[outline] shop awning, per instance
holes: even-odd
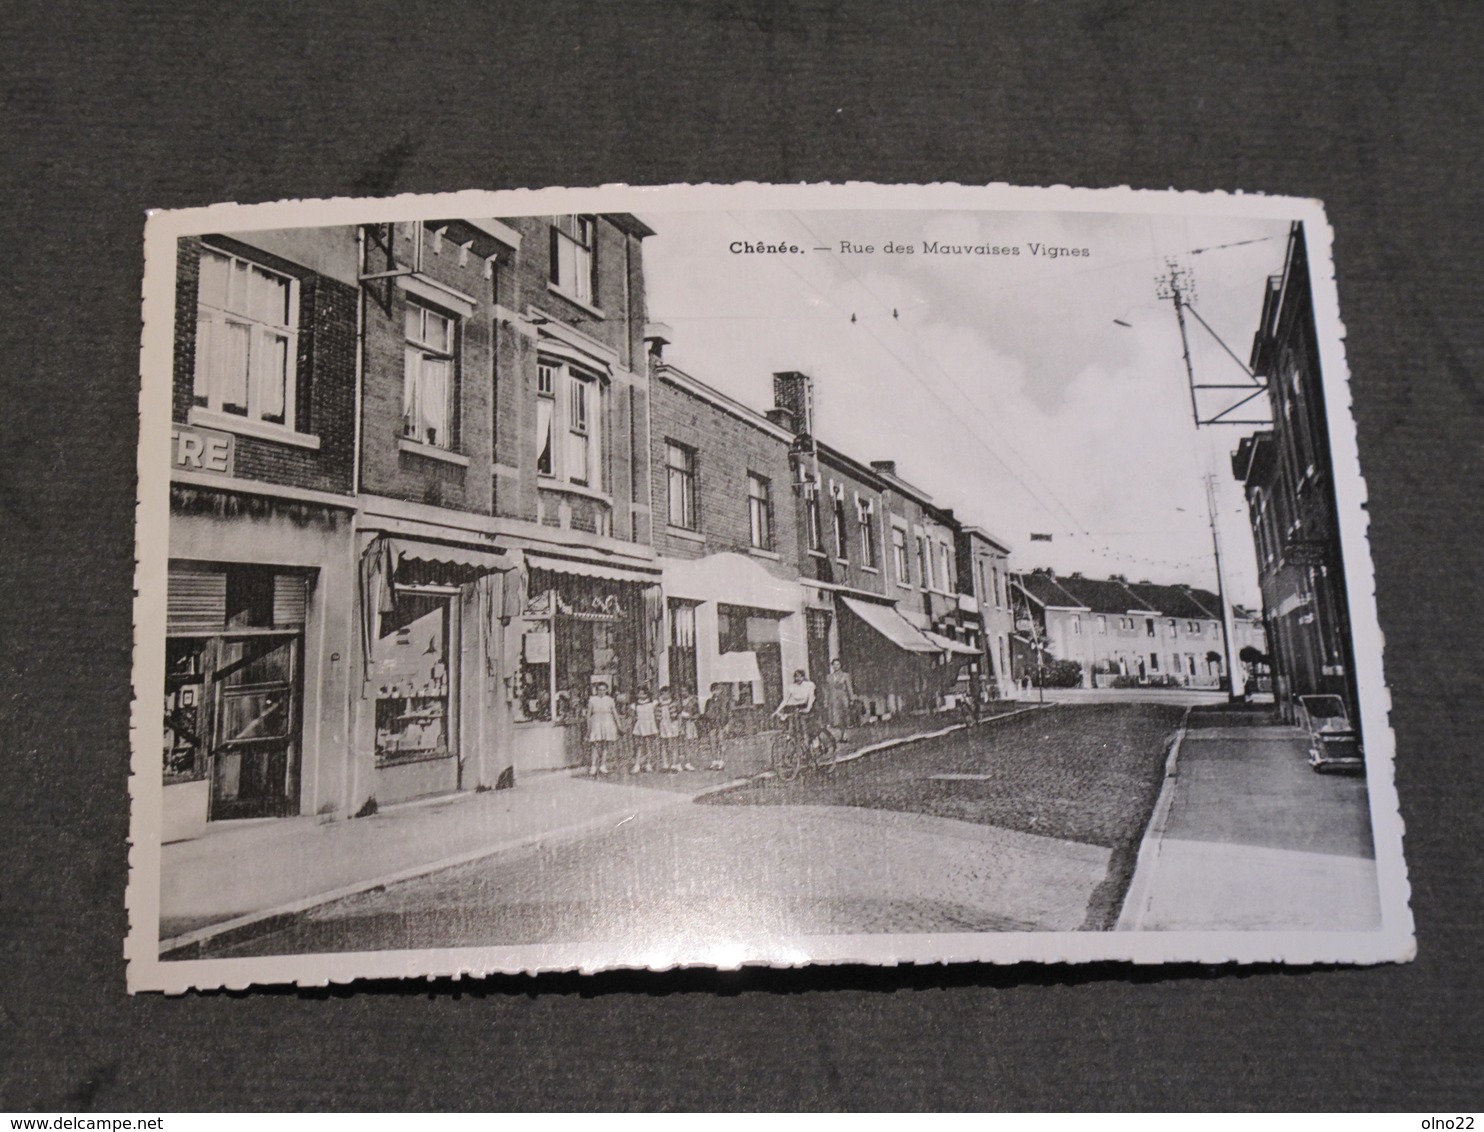
[[[841,595],[838,599],[857,616],[893,644],[906,651],[917,653],[934,653],[942,651],[941,647],[928,640],[921,632],[908,623],[893,606],[875,604]]]
[[[424,562],[461,567],[477,573],[502,572],[513,568],[513,562],[503,554],[478,549],[412,541],[401,539],[388,539],[394,569],[405,561]]]
[[[658,585],[661,577],[658,571],[648,572],[636,569],[599,563],[558,558],[527,552],[526,557],[527,568],[544,570],[552,572],[619,582],[629,582],[648,585]]]
[[[711,682],[757,684],[763,682],[755,651],[727,652],[718,654],[711,668]]]
[[[923,635],[942,650],[951,653],[963,655],[979,655],[980,650],[974,647],[930,631],[924,631]]]

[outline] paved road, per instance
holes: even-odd
[[[1131,704],[1138,703],[1161,704],[1180,707],[1223,705],[1228,702],[1227,692],[1180,688],[1074,689],[1047,688],[1044,695],[1046,703],[1071,704]],[[1025,703],[1037,703],[1037,692],[1033,689],[1028,692],[1021,692],[1020,697]]]
[[[213,956],[620,940],[637,962],[649,957],[771,953],[798,936],[873,933],[980,932],[1006,930],[1073,930],[1081,926],[1090,897],[1107,872],[1108,849],[924,815],[833,806],[741,807],[684,806],[646,813],[585,840],[513,852],[325,906],[299,918],[287,929],[206,954]]]

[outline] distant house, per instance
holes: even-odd
[[[1043,647],[1048,659],[1073,660],[1082,667],[1082,687],[1113,687],[1128,683],[1217,688],[1226,684],[1225,641],[1218,597],[1208,591],[1185,585],[1158,585],[1146,582],[1131,583],[1121,577],[1089,578],[1077,573],[1062,575],[1043,569],[1014,576],[1019,614],[1016,678],[1035,677],[1037,643]]]

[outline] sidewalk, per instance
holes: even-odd
[[[202,837],[163,845],[161,855],[160,952],[184,955],[196,944],[229,933],[263,930],[265,923],[332,900],[530,844],[581,837],[646,813],[686,804],[701,794],[744,784],[769,766],[768,736],[755,736],[728,749],[725,770],[629,776],[616,764],[611,775],[591,779],[580,771],[554,771],[522,776],[516,789],[443,797],[386,808],[371,817],[323,823],[311,816],[213,824]],[[883,744],[893,746],[959,723],[952,717],[929,717],[858,729],[850,734],[840,757],[855,757]]]
[[[527,775],[516,789],[454,796],[387,808],[370,817],[322,824],[312,817],[210,825],[204,837],[165,845],[161,857],[160,939],[162,952],[177,950],[223,932],[240,929],[336,898],[535,842],[577,837],[641,814],[689,802],[689,795],[623,785],[616,787],[557,772]]]
[[[1373,930],[1380,926],[1379,899],[1365,784],[1360,776],[1315,774],[1306,763],[1306,743],[1299,729],[1276,725],[1266,710],[1194,708],[1172,754],[1166,781],[1139,852],[1137,867],[1118,923],[1118,930],[1237,930],[1348,931]]]

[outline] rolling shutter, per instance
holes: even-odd
[[[167,632],[221,630],[226,619],[227,579],[224,571],[171,570],[168,579],[167,604]]]
[[[306,577],[300,574],[276,573],[273,578],[273,603],[272,622],[274,626],[302,626],[306,618],[307,592]]]

